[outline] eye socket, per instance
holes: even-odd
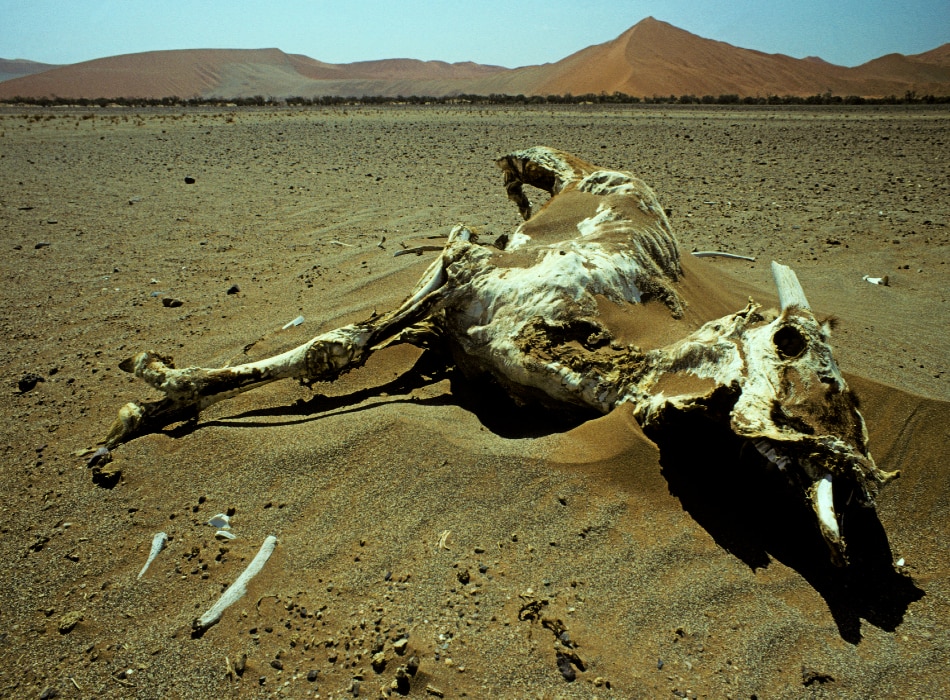
[[[803,354],[807,346],[807,342],[805,337],[800,330],[791,325],[787,325],[780,328],[773,336],[773,342],[780,358],[785,360],[798,358]]]

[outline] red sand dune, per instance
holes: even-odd
[[[750,50],[703,38],[652,18],[644,19],[612,41],[586,48],[555,63],[511,69],[468,63],[397,59],[339,64],[326,63],[301,55],[288,55],[277,49],[236,50],[216,49],[147,52],[92,60],[0,82],[0,98],[23,97],[238,97],[258,95],[273,97],[339,95],[382,95],[523,94],[528,95],[609,93],[620,92],[636,96],[737,94],[743,96],[836,94],[877,97],[907,93],[950,95],[950,43],[918,55],[890,54],[853,68],[834,65],[814,56],[802,59]]]

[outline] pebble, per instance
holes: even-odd
[[[196,181],[194,177],[190,176],[185,176],[184,179],[185,184],[194,184]]]
[[[231,295],[236,294],[240,292],[240,287],[236,284],[233,285],[227,289],[226,294]]]
[[[176,298],[164,297],[162,301],[163,306],[169,308],[175,308],[180,307],[184,304],[182,301]]]
[[[307,680],[310,682],[315,682],[317,679],[319,671],[316,669],[311,669],[307,674]]]
[[[393,643],[393,647],[396,653],[400,655],[405,654],[407,647],[408,643],[408,639],[403,638]]]
[[[92,468],[92,482],[98,486],[109,489],[113,488],[118,482],[122,474],[121,467],[115,464],[109,463],[105,463]]]
[[[78,623],[84,619],[83,614],[77,611],[72,611],[67,613],[60,619],[58,629],[61,634],[66,634],[72,631]]]
[[[26,373],[18,381],[18,388],[21,393],[26,393],[35,388],[36,384],[41,382],[45,382],[45,378],[35,373]]]

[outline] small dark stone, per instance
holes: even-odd
[[[181,307],[184,303],[180,300],[175,298],[167,297],[162,298],[162,303],[164,307],[173,308]]]
[[[194,184],[196,181],[194,177],[190,176],[185,176],[184,179],[185,184]]]
[[[228,289],[226,293],[230,295],[236,294],[240,292],[240,287],[236,284],[235,284],[228,288]]]
[[[308,682],[315,682],[317,679],[319,673],[317,669],[313,669],[308,672],[307,677]]]
[[[52,244],[49,242],[42,241],[37,243],[36,243],[34,247],[35,249],[39,249],[50,246]]]
[[[576,678],[576,674],[570,657],[561,653],[557,653],[557,666],[563,678],[568,682],[573,682]]]
[[[54,698],[58,697],[59,693],[55,687],[49,686],[43,690],[39,696],[40,700],[50,700]]]
[[[40,382],[45,382],[45,379],[41,376],[34,373],[26,373],[18,381],[18,387],[21,393],[25,393],[30,391]]]
[[[463,585],[467,585],[470,581],[470,572],[466,569],[458,572],[457,577],[458,581]]]
[[[278,659],[275,659],[270,662],[271,667],[277,670],[282,670],[283,666],[282,662]]]

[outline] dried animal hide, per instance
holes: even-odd
[[[456,365],[468,374],[489,374],[517,400],[586,407],[604,413],[628,403],[642,428],[658,424],[669,411],[707,411],[735,434],[748,440],[798,487],[811,506],[835,564],[846,563],[845,542],[835,504],[853,496],[872,507],[878,490],[898,473],[879,470],[868,452],[865,423],[832,355],[829,325],[818,322],[792,269],[772,263],[781,309],[766,313],[754,302],[730,315],[706,322],[677,340],[654,347],[645,342],[621,343],[605,321],[609,305],[660,309],[667,320],[679,319],[692,301],[684,296],[678,243],[652,189],[630,173],[602,169],[556,149],[535,146],[497,160],[509,195],[526,220],[510,235],[483,246],[464,225],[454,228],[446,245],[401,306],[392,312],[322,334],[297,348],[265,360],[223,369],[175,369],[170,359],[144,351],[120,365],[166,395],[157,402],[124,405],[105,442],[110,448],[149,428],[201,411],[209,405],[274,380],[329,381],[362,364],[373,351],[392,343],[446,344]],[[533,213],[523,185],[532,185],[553,195],[539,211]],[[650,337],[654,316],[645,316],[641,335]]]

